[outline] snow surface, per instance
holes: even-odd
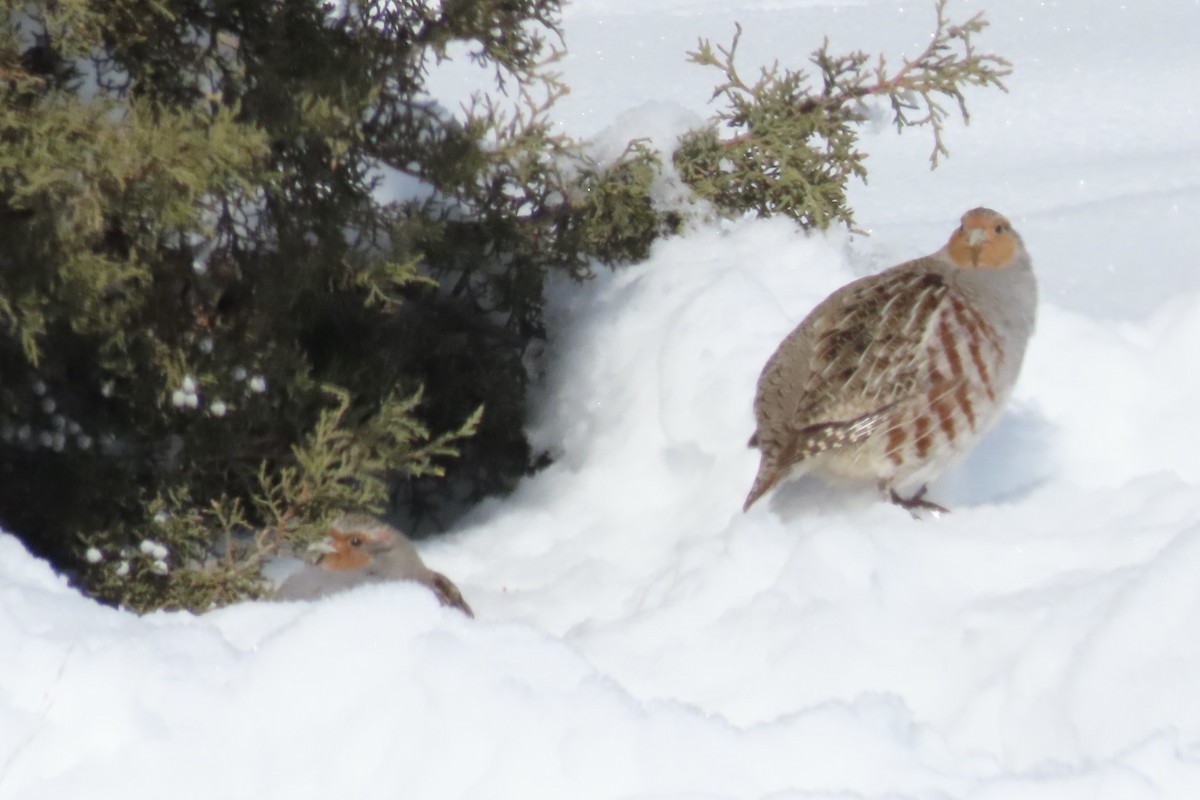
[[[929,138],[876,126],[863,135],[872,180],[850,196],[867,237],[802,235],[783,219],[714,225],[656,245],[649,262],[553,289],[552,342],[530,435],[559,460],[508,498],[481,506],[449,536],[421,544],[424,558],[460,585],[479,619],[441,608],[420,586],[369,586],[314,604],[249,604],[204,615],[123,613],[82,598],[10,536],[0,533],[0,797],[7,798],[940,798],[1200,798],[1200,369],[1200,174],[1199,3],[1011,0],[986,4],[992,24],[979,43],[1015,62],[1009,93],[971,93],[972,126],[950,126],[950,160],[928,172]],[[971,458],[930,490],[955,511],[938,521],[915,522],[902,510],[801,479],[741,514],[758,456],[747,448],[754,378],[775,344],[817,301],[846,280],[940,247],[962,211],[981,203],[1003,210],[1023,233],[1043,289],[1039,323],[1009,414]],[[796,66],[828,31],[835,48],[916,53],[932,24],[932,1],[676,0],[584,0],[568,8],[565,77],[575,90],[557,112],[566,130],[611,143],[646,134],[662,141],[702,114],[716,77],[683,59],[700,35],[725,44],[741,20],[743,70],[777,59]],[[448,107],[467,80],[466,67],[440,75]],[[957,19],[984,6],[954,1]]]

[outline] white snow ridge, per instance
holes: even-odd
[[[931,173],[925,133],[870,129],[861,137],[872,179],[849,197],[867,237],[803,234],[785,219],[714,224],[657,244],[648,262],[551,287],[551,346],[529,433],[557,461],[507,498],[486,503],[447,536],[421,545],[421,557],[460,586],[478,619],[442,607],[422,586],[370,585],[320,602],[243,604],[200,616],[162,612],[140,618],[82,598],[9,535],[0,533],[0,798],[287,798],[519,798],[672,798],[1074,800],[1200,797],[1200,327],[1200,107],[1197,3],[953,2],[955,20],[985,9],[992,24],[978,43],[1015,63],[1008,92],[968,92],[973,124],[946,131],[951,158]],[[800,479],[741,514],[758,456],[748,448],[754,380],[773,347],[823,296],[852,278],[940,248],[963,211],[984,204],[1005,213],[1024,237],[1043,291],[1038,326],[1009,412],[973,455],[929,490],[954,513],[919,523],[901,509]],[[660,10],[585,0],[568,7],[565,77],[574,90],[557,113],[568,133],[662,140],[673,122],[705,114],[715,76],[684,61],[699,35],[726,43],[737,19],[745,26],[739,58],[746,75],[776,59],[797,68],[828,31],[834,49],[915,53],[932,30],[933,2],[779,0],[741,4],[674,0]],[[470,72],[441,75],[450,98]]]

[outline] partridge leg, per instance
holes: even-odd
[[[889,498],[891,502],[909,511],[914,518],[919,518],[915,510],[920,509],[928,510],[936,515],[950,512],[948,509],[936,503],[925,499],[928,487],[924,485],[908,498],[901,497],[893,488],[888,488]]]

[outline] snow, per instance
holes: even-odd
[[[367,586],[317,603],[246,604],[199,616],[165,612],[138,617],[88,601],[4,533],[0,547],[0,798],[90,797],[157,798],[974,798],[978,800],[1200,797],[1200,457],[1196,435],[1200,334],[1200,95],[1195,87],[1198,3],[1015,0],[986,6],[992,25],[979,42],[1015,62],[1009,93],[969,93],[973,124],[947,130],[951,159],[928,171],[929,138],[876,125],[863,135],[871,181],[850,193],[859,224],[873,235],[803,235],[784,219],[710,224],[656,245],[646,263],[551,287],[551,341],[529,433],[558,460],[507,498],[485,503],[445,537],[420,545],[425,560],[457,582],[479,617],[471,621],[412,584]],[[1007,213],[1024,236],[1043,290],[1038,326],[1009,413],[969,459],[930,489],[954,513],[922,523],[869,497],[798,480],[741,514],[758,455],[747,448],[755,376],[776,343],[816,302],[845,281],[939,247],[963,210],[984,203]],[[585,0],[567,8],[565,78],[575,89],[557,113],[565,129],[609,147],[637,135],[662,143],[703,114],[716,76],[683,61],[700,35],[725,44],[741,19],[744,69],[778,58],[794,66],[829,33],[835,48],[917,52],[932,22],[932,2],[771,0],[741,2]],[[449,108],[469,73],[440,75]],[[985,6],[952,1],[956,20]]]

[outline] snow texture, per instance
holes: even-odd
[[[243,798],[966,798],[1000,800],[1200,798],[1200,460],[1195,409],[1200,405],[1200,224],[1199,4],[1191,2],[1016,1],[986,4],[992,25],[979,44],[1014,61],[1009,94],[971,92],[972,124],[947,130],[951,159],[928,171],[929,139],[915,130],[899,138],[882,122],[864,133],[872,181],[850,195],[866,237],[803,235],[784,219],[710,225],[657,245],[646,263],[551,288],[552,335],[530,435],[558,460],[510,497],[483,505],[446,537],[420,545],[423,558],[458,583],[479,617],[471,621],[414,584],[370,585],[315,603],[242,604],[201,616],[164,612],[140,618],[84,599],[6,533],[0,546],[0,797]],[[741,514],[758,455],[747,448],[755,377],[775,345],[821,298],[846,281],[940,247],[964,210],[984,203],[1007,214],[1024,236],[1043,290],[1038,325],[1009,413],[969,459],[930,489],[954,513],[919,523],[902,510],[802,478]],[[565,129],[610,148],[638,135],[666,143],[706,108],[716,74],[684,62],[700,35],[726,44],[741,20],[743,70],[777,59],[797,67],[827,32],[835,49],[917,53],[932,27],[932,2],[582,0],[567,8],[565,78],[574,89],[557,113]],[[480,76],[461,64],[436,76],[447,108]],[[985,6],[956,0],[949,10],[959,20]]]

